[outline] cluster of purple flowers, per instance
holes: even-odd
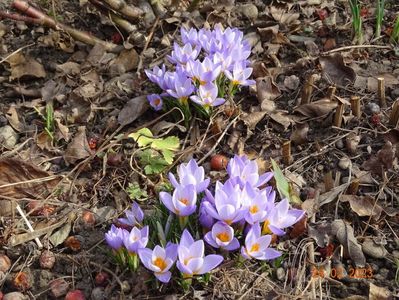
[[[287,198],[275,203],[276,193],[267,183],[274,175],[270,172],[259,175],[257,163],[244,156],[236,156],[229,161],[227,168],[228,179],[223,183],[217,181],[213,192],[209,189],[210,179],[205,177],[204,168],[199,166],[193,158],[186,164],[182,164],[177,168],[178,179],[170,172],[169,179],[174,188],[173,193],[161,192],[159,196],[161,201],[170,212],[182,220],[187,220],[188,216],[198,212],[198,222],[206,230],[203,239],[195,240],[188,230],[183,228],[186,223],[182,222],[182,235],[179,244],[168,243],[165,248],[157,245],[153,250],[146,248],[148,240],[148,226],[138,229],[143,219],[143,213],[135,202],[132,209],[126,213],[127,218],[119,219],[119,223],[133,227],[130,233],[125,229],[112,226],[106,237],[108,244],[117,252],[124,246],[129,253],[137,253],[141,261],[146,268],[152,271],[161,282],[169,282],[171,275],[170,269],[175,263],[184,278],[207,273],[218,266],[223,260],[223,256],[216,254],[205,256],[205,241],[209,246],[226,251],[232,251],[240,249],[241,255],[246,259],[270,260],[279,257],[281,253],[270,247],[272,235],[285,235],[284,229],[293,225],[303,217],[304,211],[290,208]],[[241,236],[245,237],[241,245],[239,240]]]
[[[222,25],[216,24],[214,30],[204,29],[197,30],[192,27],[189,31],[181,27],[181,38],[183,46],[175,42],[171,54],[167,58],[173,65],[173,71],[167,71],[165,65],[155,67],[151,70],[145,70],[148,78],[162,89],[163,93],[148,95],[148,101],[155,110],[160,110],[163,105],[163,97],[172,97],[178,99],[180,103],[186,104],[188,99],[206,108],[223,104],[225,100],[222,96],[234,90],[238,85],[245,86],[254,85],[254,81],[248,79],[252,72],[248,58],[251,52],[250,44],[243,37],[243,32],[234,28],[223,29]]]

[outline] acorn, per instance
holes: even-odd
[[[108,273],[101,271],[103,272],[99,272],[95,277],[95,282],[96,286],[99,286],[104,287],[108,284],[109,280],[109,276]]]
[[[55,263],[56,259],[54,253],[48,250],[44,250],[46,251],[43,251],[39,259],[39,263],[41,268],[44,269],[52,269]]]
[[[68,292],[65,298],[65,300],[85,300],[85,297],[82,291],[78,290],[75,290]]]
[[[215,171],[220,171],[226,169],[226,168],[228,164],[228,159],[226,156],[219,154],[215,154],[211,159],[211,169]]]

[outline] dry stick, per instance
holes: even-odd
[[[336,86],[330,86],[328,89],[327,94],[327,98],[331,100],[332,100],[335,94],[336,90]]]
[[[306,82],[304,87],[302,91],[301,104],[301,105],[305,104],[310,103],[310,99],[313,92],[314,82],[316,76],[315,74],[311,74]]]
[[[40,24],[51,28],[55,30],[62,30],[66,32],[70,35],[75,39],[89,45],[101,44],[106,50],[110,51],[114,50],[115,52],[119,47],[112,43],[104,41],[93,36],[85,32],[80,31],[61,23],[57,22],[51,18],[30,5],[28,2],[20,0],[14,0],[12,4],[15,8],[35,19],[28,19],[32,22],[36,24]]]
[[[315,262],[314,243],[310,243],[310,244],[307,250],[308,250],[308,258],[311,263],[312,264],[316,263]],[[316,287],[315,283],[314,278],[311,278],[311,287],[312,299],[316,299]],[[315,201],[315,205],[319,206],[319,200],[320,192],[317,188],[315,192],[315,198],[314,196]],[[311,218],[311,222],[315,224],[316,216],[314,213]]]
[[[30,232],[34,232],[34,230],[29,221],[27,218],[18,203],[16,206],[16,208],[18,212],[21,216],[25,222]],[[35,241],[40,249],[43,248],[43,245],[39,239],[36,236]]]
[[[288,165],[292,162],[291,147],[291,141],[285,141],[282,146],[282,150],[283,160],[284,164]]]
[[[155,30],[158,25],[160,19],[161,18],[157,17],[146,40],[146,42],[142,51],[140,55],[139,62],[137,68],[136,74],[139,74],[141,70],[143,63],[143,59],[144,53],[147,49],[154,35]]]
[[[392,48],[391,46],[373,45],[354,45],[350,46],[346,46],[338,48],[328,51],[322,53],[321,55],[323,56],[338,52],[350,50],[355,49],[368,48],[385,49],[392,50]]]
[[[324,176],[324,180],[325,188],[326,192],[327,192],[333,189],[334,187],[334,181],[332,175],[332,171],[327,172]]]
[[[377,78],[378,82],[378,94],[380,105],[383,109],[384,108],[387,106],[385,92],[385,81],[383,77],[379,77],[381,78]]]
[[[359,119],[361,117],[361,113],[360,98],[359,96],[352,96],[350,100],[352,113],[355,117]]]
[[[341,127],[342,123],[343,116],[345,105],[343,103],[339,102],[338,103],[338,104],[334,118],[334,126],[339,127]]]
[[[393,103],[393,104],[391,113],[389,119],[389,124],[394,127],[398,126],[399,118],[399,99]]]
[[[109,6],[123,15],[129,18],[136,19],[143,15],[144,11],[141,9],[133,6],[129,6],[125,1],[121,0],[104,0]]]

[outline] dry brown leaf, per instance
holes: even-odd
[[[264,118],[267,113],[266,111],[259,111],[255,112],[252,112],[247,114],[240,119],[247,125],[250,130],[253,130],[260,121]]]
[[[375,202],[372,198],[368,196],[346,195],[341,195],[339,199],[340,199],[341,202],[349,202],[350,205],[352,210],[358,215],[362,217],[363,216],[373,216],[374,220],[378,220],[383,210],[380,206],[375,204]]]
[[[399,85],[399,80],[393,74],[389,73],[383,73],[385,74],[380,74],[374,77],[371,77],[371,76],[367,78],[367,90],[371,92],[377,92],[378,90],[378,79],[376,78],[384,78],[384,83],[385,87],[392,87],[396,85]]]
[[[118,120],[119,124],[124,125],[124,126],[130,124],[143,114],[149,107],[148,101],[145,95],[144,95],[132,99],[127,102],[124,107],[120,112],[118,116]]]
[[[10,64],[11,70],[10,80],[20,79],[25,76],[27,77],[44,78],[46,77],[46,73],[44,69],[43,65],[38,62],[33,58],[29,56],[24,56],[22,52],[17,52],[8,58],[7,61]]]
[[[131,71],[137,67],[139,59],[139,56],[134,48],[127,50],[123,50],[116,59],[110,62],[110,75],[112,76],[116,76],[121,75],[127,72]]]
[[[333,83],[341,86],[345,86],[349,84],[353,85],[356,79],[356,73],[352,68],[345,65],[342,55],[338,53],[336,53],[329,56],[324,56],[319,58],[319,62],[321,66],[324,76]]]
[[[6,114],[6,117],[11,126],[14,129],[19,132],[21,132],[24,128],[24,126],[19,117],[15,105],[11,105],[9,109]]]
[[[369,300],[389,300],[393,299],[391,291],[384,287],[379,287],[371,282],[370,280],[369,283]]]
[[[275,104],[271,102],[281,95],[281,92],[271,77],[272,76],[265,76],[267,77],[259,78],[256,80],[257,96],[258,100],[261,105],[261,109],[267,111],[274,111],[275,109]]]
[[[385,171],[393,168],[396,152],[396,148],[394,148],[391,142],[387,141],[383,148],[382,149],[378,151],[377,155],[371,157],[366,161],[364,162],[362,166],[365,170],[370,171],[375,174],[379,174],[380,175]]]
[[[289,12],[285,12],[285,10],[277,8],[278,7],[272,6],[271,5],[270,12],[275,21],[279,22],[281,24],[287,25],[287,26],[298,23],[299,22],[298,20],[300,16],[300,14],[298,13]]]
[[[50,150],[53,148],[52,141],[51,137],[45,132],[44,131],[40,133],[39,133],[36,138],[36,143],[39,148],[43,150],[46,149],[46,150]]]
[[[327,98],[326,98],[306,104],[302,105],[298,107],[293,111],[298,112],[307,117],[310,118],[324,117],[325,116],[334,110],[337,106],[337,102],[331,100]]]
[[[0,193],[1,195],[13,198],[22,198],[26,197],[33,198],[44,197],[52,192],[53,188],[58,184],[61,178],[57,176],[54,176],[47,172],[40,169],[36,166],[20,160],[8,158],[0,160]]]
[[[71,142],[69,143],[64,155],[64,159],[67,165],[73,164],[77,162],[79,160],[84,159],[88,157],[92,154],[92,152],[89,146],[86,135],[86,127],[84,126],[79,126],[78,131]]]
[[[304,123],[302,124],[298,124],[296,127],[296,128],[291,134],[290,140],[296,145],[300,145],[305,143],[308,141],[307,136],[309,131],[309,127],[308,123]]]
[[[290,125],[294,123],[294,121],[292,117],[285,111],[279,110],[274,111],[269,113],[268,114],[272,120],[278,123],[284,127],[284,130],[287,130]]]

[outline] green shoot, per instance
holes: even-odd
[[[126,191],[128,194],[130,199],[133,200],[142,201],[147,199],[148,197],[147,193],[145,190],[141,189],[139,184],[136,182],[132,183],[131,182],[126,190]]]
[[[356,0],[349,0],[349,3],[352,14],[352,18],[353,18],[352,22],[354,33],[354,40],[355,40],[357,44],[362,44],[363,40],[362,23],[362,21],[360,13],[360,3]]]
[[[398,43],[399,41],[399,15],[398,15],[395,22],[392,32],[391,37],[391,42],[394,43]]]
[[[42,114],[38,108],[34,107],[35,111],[38,113],[45,123],[45,127],[44,130],[51,139],[52,141],[54,138],[54,127],[55,129],[54,122],[54,111],[52,103],[47,103],[46,106],[45,116]]]
[[[381,31],[382,23],[384,15],[385,0],[377,0],[376,17],[376,25],[375,34],[376,38],[379,38],[381,35]]]

